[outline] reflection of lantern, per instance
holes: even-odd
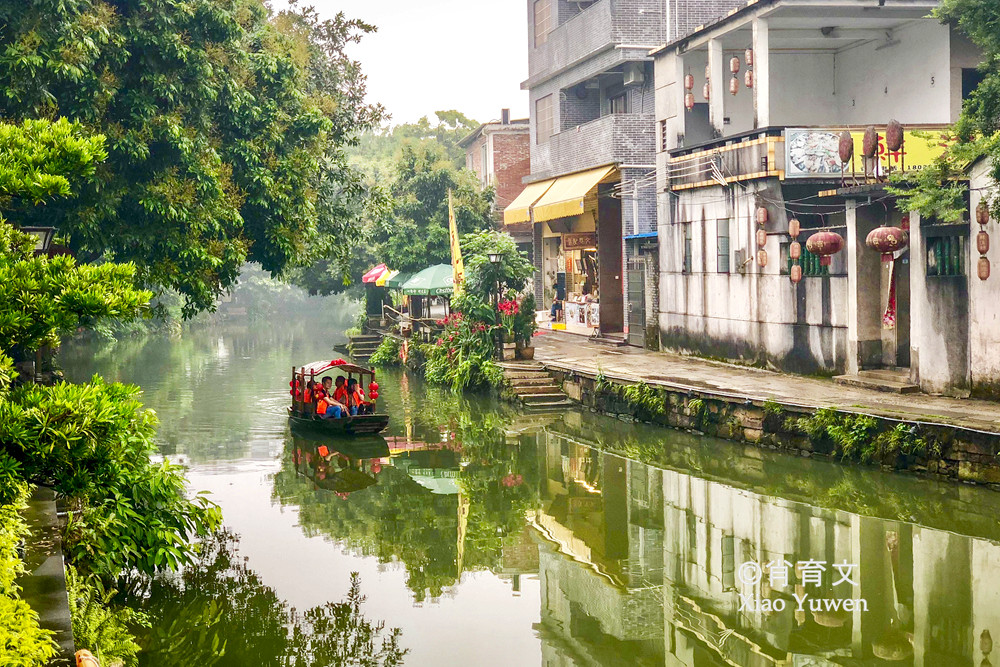
[[[835,254],[844,248],[844,239],[838,234],[834,232],[826,231],[814,234],[810,236],[806,243],[806,248],[813,254],[820,256],[820,265],[825,266],[830,266],[832,262],[831,255]]]
[[[746,70],[744,77],[744,84],[748,89],[753,88],[754,78],[752,70]]]
[[[766,246],[768,234],[763,228],[759,228],[756,232],[756,242],[759,247]]]
[[[739,80],[735,76],[731,78],[729,86],[729,90],[732,95],[736,95],[739,90]]]
[[[908,233],[900,228],[883,226],[873,230],[866,236],[866,245],[882,254],[881,258],[883,262],[890,262],[893,258],[893,253],[904,248],[908,245]]]
[[[985,281],[990,277],[990,262],[988,257],[983,256],[978,259],[977,272],[979,279]]]
[[[878,133],[874,126],[869,126],[864,133],[862,147],[862,154],[864,158],[870,159],[876,157],[878,150]]]
[[[790,279],[792,283],[798,283],[801,281],[803,273],[802,266],[798,264],[793,264],[790,270]]]
[[[684,85],[685,89],[689,90],[693,90],[694,86],[694,77],[691,73],[684,76]]]
[[[707,80],[703,87],[703,96],[705,100],[709,100],[710,98],[710,84]]]
[[[842,164],[845,164],[849,162],[853,156],[854,148],[853,138],[851,134],[848,130],[843,130],[840,136],[838,146],[838,153]]]
[[[977,250],[979,254],[984,255],[988,253],[990,245],[990,241],[988,233],[984,231],[980,231],[977,235],[976,242]]]
[[[689,92],[685,94],[684,101],[685,108],[690,111],[694,108],[695,104],[695,99],[694,94]]]
[[[976,207],[976,220],[979,225],[984,226],[989,222],[990,214],[989,207],[985,199],[982,199]]]
[[[902,125],[896,120],[892,118],[887,125],[885,137],[887,150],[891,152],[899,151],[902,146],[904,134]]]
[[[741,66],[739,58],[735,56],[733,56],[730,61],[730,68],[731,72],[735,75],[735,74],[739,73]]]
[[[761,225],[765,225],[768,221],[768,212],[766,208],[760,205],[756,210],[755,216],[757,224]]]
[[[801,256],[801,244],[796,241],[789,244],[789,257],[793,260],[798,260]]]
[[[765,249],[760,249],[757,254],[757,261],[761,268],[766,267],[768,260],[768,255]]]
[[[749,48],[745,50],[744,58],[747,68],[753,66],[753,50]]]
[[[800,232],[800,222],[795,218],[791,218],[789,221],[789,226],[788,233],[791,238],[795,239],[799,236]]]

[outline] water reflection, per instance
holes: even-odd
[[[588,413],[526,415],[482,397],[458,397],[400,372],[380,375],[382,400],[393,420],[384,439],[337,441],[289,431],[285,417],[287,360],[321,358],[330,353],[296,332],[228,330],[178,341],[153,341],[117,357],[77,357],[77,378],[96,370],[144,385],[146,401],[162,415],[168,450],[189,454],[198,486],[216,492],[230,524],[240,529],[252,569],[232,576],[232,564],[222,563],[211,576],[188,579],[170,594],[181,603],[156,607],[157,633],[192,632],[227,599],[286,600],[307,609],[344,594],[347,582],[324,588],[313,567],[323,568],[325,579],[360,570],[371,616],[401,629],[408,664],[681,665],[911,665],[923,667],[992,664],[992,635],[1000,631],[1000,597],[991,577],[1000,570],[1000,494],[988,490],[793,457],[680,432],[626,424]],[[853,583],[810,586],[793,566],[786,581],[745,583],[738,575],[741,564],[808,561],[854,564]],[[239,613],[212,625],[219,636],[270,656],[272,636],[261,620],[246,620],[259,638],[241,630]],[[795,595],[867,602],[867,610],[797,608]],[[288,621],[273,609],[263,616]]]

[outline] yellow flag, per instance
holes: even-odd
[[[454,295],[459,295],[464,277],[464,267],[461,252],[456,220],[454,212],[452,193],[450,188],[448,193],[449,213],[449,229],[451,256],[451,261],[453,269]]]

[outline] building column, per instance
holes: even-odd
[[[859,370],[881,366],[881,269],[879,255],[868,250],[865,244],[866,235],[878,225],[870,206],[858,207],[856,200],[847,200],[846,207],[847,236],[845,249],[848,254],[848,345],[847,374],[857,374]]]
[[[532,253],[533,265],[535,270],[534,277],[534,294],[536,302],[536,308],[540,310],[544,310],[544,298],[543,294],[544,288],[543,253],[542,224],[532,222]]]
[[[710,94],[709,99],[709,116],[711,124],[720,137],[724,135],[724,102],[726,90],[726,73],[722,45],[720,39],[710,39],[708,45],[708,58]]]
[[[924,323],[928,322],[926,309],[927,299],[927,289],[926,278],[927,274],[925,244],[922,230],[920,213],[913,211],[910,215],[909,241],[910,277],[910,381],[919,385],[920,375],[920,351],[924,330]]]
[[[755,128],[761,128],[770,126],[769,81],[769,36],[767,19],[755,18],[752,25],[753,71],[753,91],[755,122]]]

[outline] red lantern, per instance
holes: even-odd
[[[801,256],[801,244],[796,241],[789,244],[789,257],[793,260],[798,260]]]
[[[989,259],[984,256],[979,258],[977,268],[977,272],[979,279],[983,281],[987,280],[990,276],[991,267]]]
[[[843,249],[844,243],[844,239],[838,234],[834,232],[826,231],[811,235],[805,244],[808,251],[816,255],[820,256],[820,264],[823,266],[830,266],[832,262],[831,255],[835,254]]]
[[[694,86],[694,77],[691,73],[684,76],[684,85],[685,89],[689,90],[693,90]]]
[[[847,164],[853,156],[854,150],[854,144],[852,134],[847,130],[843,130],[840,136],[838,147],[838,153],[842,164]]]
[[[801,265],[795,263],[790,270],[790,279],[792,283],[798,283],[802,280],[803,272]]]
[[[735,56],[733,56],[730,61],[730,70],[734,75],[739,73],[741,65],[739,58]]]
[[[791,238],[796,239],[799,235],[801,230],[800,223],[796,218],[791,218],[789,221],[789,228],[788,233]]]
[[[887,150],[891,152],[895,152],[901,149],[904,139],[904,134],[902,125],[896,120],[892,118],[887,125],[885,136]]]
[[[379,393],[376,391],[371,391],[369,394],[369,398],[374,401],[375,400],[379,397]]]
[[[765,249],[759,249],[757,255],[757,261],[761,268],[766,267],[768,260],[768,255]]]
[[[873,230],[866,236],[866,245],[871,248],[878,251],[883,254],[881,258],[883,262],[890,262],[893,258],[893,253],[908,246],[908,233],[900,228],[883,226]]]
[[[739,90],[739,80],[734,76],[730,81],[729,87],[729,91],[732,95],[736,95]]]
[[[762,228],[758,228],[756,232],[756,242],[759,247],[764,247],[766,244],[768,235],[766,231]]]
[[[745,86],[749,89],[753,88],[754,80],[754,75],[752,70],[746,70],[744,77],[744,82]]]
[[[878,150],[878,133],[874,126],[869,126],[866,130],[863,137],[862,152],[863,157],[869,159],[876,157]]]
[[[684,100],[684,104],[685,108],[689,111],[693,110],[695,103],[695,99],[694,94],[689,92],[685,94]]]
[[[984,226],[989,222],[990,216],[990,212],[989,207],[985,199],[981,199],[976,208],[976,220],[979,225]]]
[[[371,382],[368,386],[369,391],[374,392],[374,391],[378,391],[379,387],[379,385],[375,382]]]
[[[977,234],[976,243],[978,253],[985,256],[989,251],[990,243],[989,234],[985,231],[981,231]]]
[[[745,51],[744,57],[747,67],[753,66],[754,57],[753,54],[753,50],[748,48]]]
[[[764,226],[767,223],[769,218],[767,209],[762,206],[758,206],[755,213],[755,217],[757,224]]]
[[[703,96],[705,100],[710,100],[710,92],[711,88],[710,86],[710,82],[706,81],[703,87]]]

